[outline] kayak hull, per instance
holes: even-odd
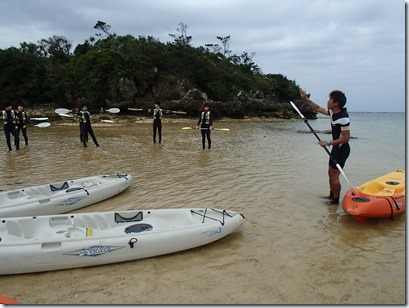
[[[35,217],[14,217],[2,219],[0,223],[0,260],[10,260],[6,262],[0,262],[0,275],[38,272],[92,266],[133,260],[171,253],[200,246],[213,242],[239,230],[244,223],[244,216],[232,211],[202,208],[198,209],[181,209],[136,210],[117,212],[98,212],[71,214],[51,215]]]
[[[123,191],[131,184],[133,177],[128,174],[106,174],[70,180],[25,188],[16,190],[0,192],[0,218],[8,217],[29,216],[57,214],[66,213],[104,200],[113,196]]]
[[[402,170],[398,170],[367,182],[348,191],[344,197],[342,202],[342,206],[345,212],[352,216],[356,220],[362,222],[370,218],[382,218],[389,217],[392,219],[397,215],[403,214],[406,209],[405,186],[405,172]]]

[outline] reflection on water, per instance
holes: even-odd
[[[371,304],[403,303],[405,299],[405,217],[396,217],[394,222],[387,219],[360,224],[346,216],[338,215],[336,206],[326,206],[322,197],[328,195],[326,169],[327,155],[316,144],[313,135],[296,133],[305,128],[301,121],[259,122],[230,121],[219,122],[220,127],[230,127],[231,131],[212,131],[212,150],[202,149],[200,132],[193,130],[180,130],[186,123],[164,123],[162,144],[152,144],[151,123],[135,123],[93,126],[100,146],[96,148],[92,142],[84,149],[80,143],[78,126],[54,126],[44,129],[30,129],[30,147],[9,153],[2,148],[0,159],[2,165],[0,190],[5,190],[103,173],[124,172],[134,175],[134,181],[129,189],[116,197],[76,212],[135,209],[194,207],[213,207],[241,212],[246,218],[244,231],[208,246],[172,255],[101,267],[5,277],[0,277],[0,289],[17,296],[24,303],[35,303],[30,282],[40,286],[45,279],[54,281],[58,278],[61,283],[36,292],[57,292],[78,273],[96,281],[103,275],[111,277],[112,284],[123,282],[110,297],[104,297],[104,291],[93,290],[85,284],[85,289],[94,294],[91,302],[83,298],[83,303],[128,303],[124,298],[132,299],[130,303],[263,303],[274,304],[327,303]],[[352,183],[361,184],[364,171],[355,169],[363,161],[370,165],[371,157],[359,155],[359,148],[354,152],[356,143],[353,139],[351,159],[345,170]],[[130,294],[129,288],[134,288],[131,277],[119,276],[118,272],[131,272],[156,286],[155,294],[145,292],[142,299]],[[43,296],[41,303],[81,303],[80,298],[67,293],[50,302]],[[379,175],[403,166],[403,161],[383,162]],[[210,279],[197,279],[198,270]],[[168,271],[152,270],[154,275],[145,269],[159,267]],[[344,193],[349,187],[341,178]],[[158,279],[168,283],[157,284]],[[192,288],[199,292],[191,295]],[[230,298],[226,293],[237,295]],[[224,289],[222,297],[219,288]],[[214,288],[215,281],[220,287]],[[404,152],[404,144],[399,150]],[[200,269],[194,267],[200,263]]]

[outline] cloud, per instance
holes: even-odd
[[[255,1],[245,0],[118,0],[114,2],[106,0],[76,0],[64,1],[42,0],[28,0],[12,1],[0,1],[0,48],[18,47],[21,42],[37,42],[55,35],[64,36],[76,46],[97,33],[93,27],[99,19],[112,26],[111,31],[117,35],[154,36],[163,42],[172,41],[169,33],[175,33],[180,21],[188,25],[188,34],[193,37],[192,45],[196,47],[211,43],[220,43],[216,37],[231,35],[230,48],[234,54],[256,52],[253,60],[266,73],[283,74],[311,92],[318,102],[325,103],[329,92],[335,88],[345,89],[346,94],[351,96],[350,102],[358,102],[351,108],[357,111],[404,111],[405,7],[403,1],[379,0],[286,0],[259,0]],[[363,97],[369,97],[370,103],[361,103]],[[387,100],[394,103],[386,105]]]

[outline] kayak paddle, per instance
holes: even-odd
[[[71,112],[73,111],[65,108],[57,108],[56,110],[55,108],[55,113],[62,114],[66,114],[70,112]]]
[[[165,110],[170,113],[177,114],[185,115],[188,113],[184,111],[179,111]]]
[[[105,110],[110,113],[119,113],[120,111],[120,109],[118,108],[112,108]]]
[[[59,115],[64,114],[68,114],[68,113],[73,111],[65,108],[57,108],[56,110],[55,108],[55,113],[58,113]],[[105,110],[110,113],[119,113],[120,111],[120,109],[118,108],[112,108]]]
[[[35,127],[46,128],[44,127],[48,127],[52,124],[48,122],[44,122],[34,125]]]
[[[58,113],[59,116],[66,117],[73,117],[73,115],[64,113]]]
[[[184,111],[179,111],[167,110],[163,110],[164,112],[169,113],[178,114],[185,115],[188,113]],[[129,107],[131,108],[127,108],[128,110],[133,111],[142,111],[140,112],[144,111],[144,109],[138,108],[133,108]],[[151,109],[148,109],[148,113],[149,111]]]
[[[226,131],[230,131],[230,129],[228,128],[212,128],[212,130]],[[182,130],[190,130],[195,129],[197,128],[191,127],[183,127]],[[200,128],[198,129],[204,130],[208,130],[208,128]]]
[[[39,118],[34,117],[32,118],[30,118],[30,120],[39,121],[43,121],[48,120],[48,117],[37,117]]]
[[[328,147],[323,147],[327,153],[336,165],[336,166],[345,179],[352,188],[353,189],[355,190],[355,188],[349,181],[340,165],[338,163],[330,152],[327,148]],[[290,103],[295,110],[296,110],[299,115],[304,121],[305,123],[318,140],[319,141],[321,141],[320,137],[318,136],[314,130],[310,125],[308,122],[308,121],[303,115],[292,101],[290,101]]]

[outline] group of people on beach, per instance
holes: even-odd
[[[80,119],[80,132],[81,130],[80,138],[86,148],[88,139],[88,134],[90,135],[93,141],[97,147],[99,146],[94,133],[92,127],[90,119],[90,115],[93,113],[103,112],[103,109],[99,110],[92,111],[88,111],[86,105],[83,105],[81,110],[77,114]],[[207,104],[203,104],[203,111],[200,116],[197,124],[196,128],[201,130],[202,140],[202,146],[205,150],[206,140],[208,144],[208,149],[211,149],[211,133],[213,122],[213,113],[209,110],[209,106]],[[162,142],[162,121],[164,112],[161,108],[161,103],[158,99],[154,103],[154,110],[147,110],[153,117],[153,143],[156,143],[158,136],[158,143],[161,144]]]
[[[20,144],[20,131],[22,132],[26,145],[28,145],[27,126],[29,120],[27,114],[24,110],[23,106],[19,105],[16,112],[13,109],[12,104],[6,103],[5,109],[2,113],[3,125],[3,129],[6,137],[6,141],[9,151],[12,151],[11,141],[11,137],[14,137],[14,143],[17,151],[19,150]],[[83,104],[77,114],[78,119],[79,117],[80,139],[84,147],[87,147],[88,141],[88,136],[90,136],[97,147],[100,147],[92,127],[91,120],[91,114],[99,113],[104,111],[103,108],[96,110],[88,110],[87,104]],[[209,150],[211,147],[211,142],[210,131],[212,130],[213,118],[213,114],[209,109],[208,105],[204,104],[203,109],[196,128],[201,129],[203,150],[205,147],[206,138],[207,140]],[[148,111],[153,117],[153,142],[156,143],[157,137],[160,145],[162,142],[162,127],[163,111],[161,108],[161,101],[155,100],[154,109]]]
[[[343,92],[336,90],[330,93],[326,108],[321,107],[311,100],[304,90],[300,89],[300,96],[309,106],[317,112],[331,117],[332,139],[327,141],[323,140],[318,141],[321,147],[328,147],[332,146],[329,162],[328,171],[330,193],[328,197],[331,204],[339,204],[341,186],[339,178],[340,174],[337,164],[343,168],[350,153],[350,148],[349,144],[350,136],[350,120],[345,106],[347,99]],[[27,127],[28,121],[28,117],[24,109],[20,104],[15,112],[10,103],[6,103],[5,108],[2,112],[3,128],[6,137],[6,141],[9,151],[12,151],[11,140],[11,136],[13,136],[16,150],[19,150],[20,142],[19,135],[21,131],[24,137],[25,144],[28,145]],[[103,109],[94,111],[88,111],[87,105],[83,104],[77,114],[80,121],[80,138],[83,145],[87,147],[88,139],[88,135],[90,135],[95,145],[99,148],[99,145],[92,127],[91,118],[91,113],[103,112]],[[195,129],[201,129],[202,143],[203,150],[207,139],[208,149],[211,149],[211,132],[213,124],[213,115],[208,106],[205,102]],[[158,136],[158,142],[162,144],[162,126],[163,112],[160,101],[156,100],[154,103],[154,109],[150,112],[153,117],[153,141],[155,144]]]

